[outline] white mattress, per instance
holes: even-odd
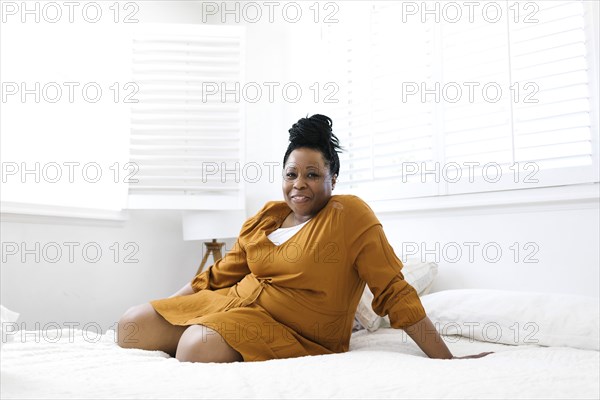
[[[258,362],[223,364],[182,363],[164,353],[120,348],[114,343],[114,332],[110,331],[95,342],[85,339],[81,331],[62,331],[60,342],[50,343],[42,339],[37,342],[34,335],[16,335],[15,341],[3,345],[1,356],[1,398],[10,398],[410,398],[600,398],[600,360],[599,351],[529,345],[515,346],[480,342],[452,336],[445,338],[452,352],[457,356],[488,351],[497,352],[482,359],[454,360],[429,360],[401,330],[381,329],[375,332],[359,331],[352,336],[350,353]],[[50,332],[45,332],[48,338],[56,337]]]

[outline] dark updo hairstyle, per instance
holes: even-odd
[[[332,131],[332,120],[324,115],[316,114],[308,118],[302,118],[289,129],[289,145],[284,157],[283,164],[285,165],[290,154],[294,150],[300,148],[310,148],[321,152],[332,176],[339,175],[340,164],[338,154],[342,149],[337,138]]]

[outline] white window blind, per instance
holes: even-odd
[[[594,91],[591,78],[598,77],[598,71],[592,60],[592,50],[598,51],[598,38],[593,36],[589,25],[591,18],[586,20],[585,2],[565,2],[545,2],[539,13],[539,23],[530,26],[511,23],[511,67],[512,80],[521,82],[532,81],[539,84],[538,103],[518,102],[514,104],[514,159],[518,162],[533,160],[540,166],[542,174],[547,170],[562,170],[562,176],[555,176],[555,182],[548,176],[541,175],[540,179],[554,184],[598,181],[598,126],[593,123],[595,113],[597,119],[598,108],[592,108]]]
[[[419,14],[403,20],[403,2],[381,2],[365,6],[358,12],[363,15],[345,32],[342,26],[330,26],[325,32],[329,49],[346,49],[343,65],[339,65],[342,91],[346,97],[338,109],[334,127],[347,151],[342,157],[339,187],[370,199],[400,198],[551,186],[598,181],[598,156],[597,93],[594,84],[598,71],[594,59],[598,44],[591,28],[592,17],[589,1],[555,1],[518,3],[496,2],[504,8],[499,22],[492,23],[482,18],[453,23],[443,19],[437,23],[431,14],[423,23]]]
[[[385,2],[376,7],[364,2],[348,4],[344,8],[344,20],[348,24],[328,26],[325,31],[326,43],[330,57],[326,63],[329,76],[334,77],[340,88],[340,103],[331,111],[334,122],[334,131],[341,140],[344,151],[340,155],[341,168],[338,187],[366,197],[373,195],[371,191],[377,184],[394,180],[401,172],[401,161],[426,162],[434,159],[435,122],[433,105],[425,103],[411,103],[400,107],[401,99],[391,93],[399,94],[401,90],[401,76],[409,80],[420,81],[432,79],[435,67],[430,49],[434,33],[430,26],[422,24],[398,24],[395,12],[399,6]],[[411,177],[404,190],[411,190],[413,195],[437,195],[437,187],[411,183],[415,178]],[[419,56],[411,58],[406,56],[412,53]]]
[[[236,88],[243,84],[244,56],[244,30],[237,27],[159,24],[144,27],[133,35],[133,77],[140,90],[135,97],[140,101],[132,106],[130,159],[139,169],[133,176],[129,188],[129,208],[184,209],[242,209],[244,204],[242,168],[243,148],[243,105],[235,95]]]

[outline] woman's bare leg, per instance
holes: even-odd
[[[188,327],[173,325],[160,316],[148,302],[137,306],[131,307],[121,318],[118,324],[117,341],[119,345],[124,348],[135,348],[147,350],[161,350],[175,357],[179,340],[182,335]]]
[[[193,325],[188,327],[180,338],[176,353],[176,357],[179,361],[196,362],[226,362],[243,361],[243,357],[226,342],[218,332],[202,325]]]

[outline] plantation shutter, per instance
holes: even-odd
[[[336,46],[345,45],[349,54],[346,65],[349,77],[348,127],[343,134],[342,143],[348,150],[342,162],[342,171],[347,163],[352,180],[344,186],[350,191],[374,200],[379,199],[465,193],[573,184],[598,181],[598,130],[593,91],[597,67],[589,50],[594,44],[590,4],[581,1],[512,3],[499,1],[503,14],[495,24],[481,18],[469,21],[436,23],[430,15],[428,22],[422,23],[419,16],[402,22],[402,3],[379,3],[363,11],[365,26],[353,24],[352,32],[362,32],[370,41],[363,38],[365,48],[361,50],[359,41],[337,42]]]
[[[133,42],[133,77],[140,91],[134,96],[140,101],[132,105],[130,159],[139,168],[130,178],[136,181],[129,186],[129,208],[182,209],[243,209],[244,199],[241,168],[244,145],[242,102],[233,94],[223,95],[222,90],[235,91],[243,81],[244,34],[242,28],[234,27],[160,24],[147,26],[135,32]]]
[[[443,24],[444,46],[450,56],[443,56],[444,71],[454,78],[456,72],[462,82],[469,77],[474,81],[500,83],[503,93],[499,102],[480,102],[463,106],[444,102],[444,115],[445,163],[471,161],[483,166],[487,163],[497,164],[486,174],[477,166],[470,182],[467,171],[463,170],[464,179],[458,183],[446,183],[448,194],[583,183],[597,181],[597,155],[592,144],[593,138],[589,57],[586,45],[586,9],[581,1],[548,1],[505,5],[503,18],[497,24]],[[454,59],[463,60],[453,64]]]
[[[444,188],[441,193],[453,193],[469,191],[494,190],[494,186],[484,187],[486,182],[482,177],[482,167],[491,162],[503,168],[511,166],[513,159],[513,147],[512,136],[510,86],[508,31],[505,19],[492,24],[482,18],[476,18],[473,23],[444,23],[439,26],[443,48],[440,57],[443,69],[440,87],[439,116],[441,124],[438,134],[443,142],[440,161],[439,181]],[[487,169],[484,173],[491,174]]]
[[[357,12],[363,23],[352,24],[345,33],[347,54],[345,64],[339,68],[341,72],[347,71],[347,78],[342,86],[347,89],[347,118],[335,123],[334,129],[346,151],[340,155],[342,179],[338,185],[341,189],[367,197],[384,188],[388,191],[402,174],[403,163],[409,162],[414,163],[429,162],[435,158],[435,131],[434,104],[417,101],[404,101],[402,96],[403,82],[419,82],[430,79],[436,73],[430,48],[433,41],[433,29],[419,22],[398,24],[397,20],[401,7],[399,3],[383,4],[379,6],[370,6]],[[417,195],[437,195],[437,185],[423,185],[415,174],[404,178],[402,192]]]
[[[538,14],[539,23],[529,24],[511,23],[511,62],[513,81],[533,81],[539,86],[539,103],[514,102],[514,150],[516,162],[533,161],[540,166],[540,181],[552,184],[579,183],[597,181],[598,163],[597,142],[593,147],[593,137],[598,135],[598,127],[592,126],[593,112],[598,113],[592,106],[592,76],[597,77],[598,70],[594,71],[587,45],[593,43],[591,35],[587,35],[586,10],[582,1],[542,2]]]

